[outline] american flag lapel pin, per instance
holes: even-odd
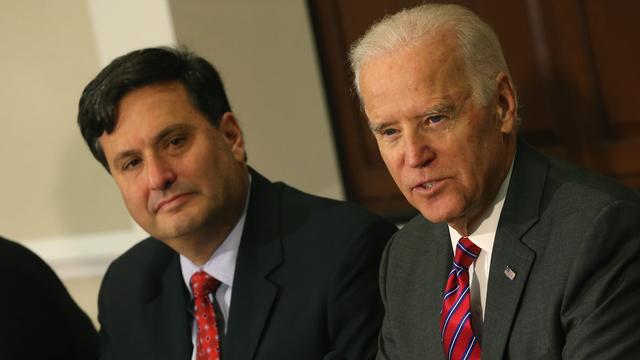
[[[506,266],[504,270],[504,273],[507,278],[509,278],[509,280],[514,280],[516,273],[508,266]]]

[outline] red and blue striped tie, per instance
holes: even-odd
[[[470,296],[470,291],[468,267],[476,260],[481,249],[466,237],[462,237],[457,244],[453,261],[453,265],[448,277],[444,292],[443,304],[440,322],[441,338],[446,358],[450,360],[480,360],[481,348],[477,338],[474,334],[471,323]]]

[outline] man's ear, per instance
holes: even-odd
[[[221,132],[225,140],[228,144],[236,160],[244,162],[246,158],[244,144],[243,134],[234,115],[230,112],[225,112],[219,121],[218,128]]]
[[[509,134],[515,131],[517,124],[517,109],[516,94],[510,78],[504,73],[500,72],[496,77],[497,87],[497,94],[496,111],[498,119],[501,123],[500,127],[502,132],[505,134]]]

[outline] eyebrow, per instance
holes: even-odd
[[[390,126],[390,125],[394,123],[390,121],[389,122],[377,123],[375,123],[370,120],[368,121],[368,125],[370,129],[372,132],[377,133],[381,131]]]
[[[451,113],[455,109],[455,105],[449,101],[445,101],[438,104],[437,104],[430,109],[423,113],[421,116],[422,117],[429,115],[447,113]]]
[[[188,130],[192,128],[193,127],[187,124],[182,124],[178,123],[180,124],[175,124],[168,126],[163,129],[157,134],[154,136],[152,142],[154,146],[161,142],[172,134],[176,132]]]
[[[445,114],[453,112],[455,109],[455,105],[449,101],[445,100],[433,106],[427,110],[421,113],[414,118],[423,118],[431,115],[440,114]],[[387,121],[380,123],[375,123],[369,119],[368,126],[372,132],[377,133],[381,131],[395,123],[395,121]]]
[[[155,146],[161,142],[166,138],[175,132],[187,130],[191,128],[191,126],[186,124],[173,124],[163,129],[157,134],[152,138],[152,144]],[[113,163],[115,167],[119,167],[120,163],[125,159],[132,156],[137,155],[139,151],[131,149],[129,150],[125,150],[117,154],[114,159]]]

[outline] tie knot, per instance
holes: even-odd
[[[192,275],[190,282],[194,298],[198,298],[206,296],[217,288],[219,284],[219,281],[208,274],[204,271],[198,271]]]
[[[455,263],[462,267],[467,268],[476,260],[481,250],[478,246],[474,244],[471,240],[466,237],[462,237],[458,242],[456,248],[454,259]]]

